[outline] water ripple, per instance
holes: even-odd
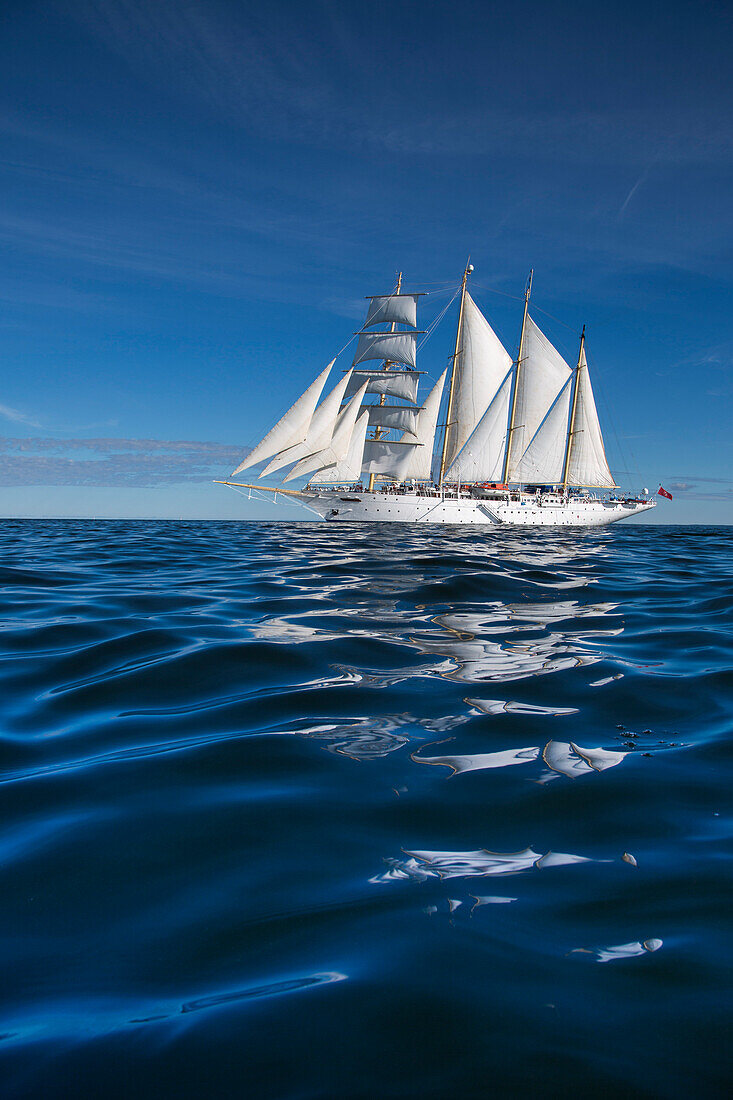
[[[0,1067],[7,1096],[63,1095],[70,1080],[77,1095],[127,1096],[154,1088],[162,1095],[372,1096],[553,1095],[568,1078],[579,1095],[668,1096],[725,1095],[727,1035],[721,1004],[730,969],[730,789],[733,776],[733,537],[729,529],[617,528],[574,532],[427,530],[386,526],[335,529],[317,524],[5,521],[0,574],[1,808]]]

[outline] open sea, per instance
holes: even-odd
[[[4,1097],[678,1097],[731,1095],[731,794],[733,778],[733,528],[628,526],[569,531],[318,524],[3,520],[0,580],[0,975],[0,1094]]]

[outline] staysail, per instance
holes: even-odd
[[[528,314],[527,314],[521,361],[516,369],[516,393],[513,422],[509,447],[507,480],[515,482],[522,480],[522,458],[541,424],[564,385],[573,371]]]
[[[441,399],[447,374],[445,369],[436,383],[418,414],[416,427],[414,433],[417,442],[422,445],[413,450],[409,463],[404,470],[400,467],[403,480],[430,480],[433,449]],[[405,434],[402,438],[403,443],[410,442]]]
[[[583,347],[579,359],[575,413],[570,442],[567,483],[573,486],[587,486],[611,488],[615,487],[615,481],[611,473],[607,460],[599,421]]]
[[[521,459],[518,470],[517,479],[525,483],[544,484],[556,484],[562,481],[572,392],[572,377],[565,384],[534,436]]]
[[[454,367],[453,395],[446,432],[445,468],[449,468],[485,413],[511,368],[512,360],[469,293],[466,291],[458,341],[458,352]]]
[[[366,390],[366,383],[348,403],[340,413],[334,426],[333,434],[326,447],[302,459],[285,478],[285,482],[291,481],[308,473],[337,463],[345,459],[348,453],[352,434],[360,409],[360,405]]]
[[[269,458],[281,450],[305,442],[313,414],[335,360],[332,360],[302,395],[233,472],[232,476]]]
[[[368,421],[368,414],[363,411],[359,416],[353,429],[351,440],[346,458],[332,466],[325,467],[317,471],[310,480],[310,484],[347,484],[359,481],[361,477],[362,461]]]
[[[297,461],[327,446],[334,431],[340,407],[351,378],[350,370],[336,385],[314,412],[305,440],[294,447],[289,447],[278,452],[258,477],[261,478],[289,464]]]
[[[491,403],[464,446],[445,475],[445,482],[495,482],[501,480],[503,467],[507,434],[507,426],[513,374],[509,371]]]

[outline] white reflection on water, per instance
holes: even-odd
[[[401,748],[410,740],[409,735],[397,732],[402,727],[415,721],[410,714],[385,716],[380,718],[366,717],[354,718],[347,722],[339,723],[325,723],[298,731],[299,735],[311,739],[321,741],[328,750],[357,760],[368,760],[381,758]]]
[[[536,762],[541,757],[550,771],[543,771],[540,781],[546,781],[561,775],[572,779],[582,776],[604,771],[621,763],[628,753],[598,748],[583,748],[571,742],[566,743],[550,740],[541,751],[539,745],[488,753],[467,755],[450,754],[428,757],[413,753],[411,759],[417,763],[450,768],[453,775],[474,771],[490,770]]]
[[[636,941],[624,944],[592,949],[582,948],[575,949],[569,954],[586,954],[594,956],[594,961],[600,963],[642,956],[659,950],[663,945],[663,940],[656,938],[652,938],[644,941]]]
[[[509,700],[487,700],[468,698],[464,701],[483,713],[498,715],[505,713],[520,714],[530,716],[565,716],[578,713],[578,708],[569,707],[567,708],[525,704]]]
[[[411,641],[423,654],[449,657],[454,667],[434,670],[447,678],[460,681],[509,681],[596,663],[604,656],[588,649],[587,643],[599,638],[616,636],[622,632],[622,626],[574,631],[546,631],[547,625],[576,619],[601,618],[613,612],[619,606],[614,603],[580,604],[574,601],[555,601],[546,603],[508,604],[497,602],[490,604],[480,613],[447,613],[433,617],[431,623],[442,631],[432,636],[427,630],[412,634]],[[532,634],[543,630],[542,638],[508,636]]]
[[[384,859],[390,870],[369,879],[373,884],[408,879],[423,881],[429,878],[451,879],[455,878],[511,875],[530,870],[591,862],[589,858],[574,854],[549,852],[544,855],[527,848],[519,852],[511,853],[498,853],[483,849],[465,852],[439,851],[405,851],[406,860]]]
[[[624,630],[616,611],[618,604],[609,602],[581,603],[570,599],[513,603],[486,601],[480,612],[450,611],[431,615],[423,604],[401,609],[394,605],[330,607],[324,612],[309,610],[286,618],[281,616],[265,619],[249,628],[253,638],[286,645],[314,642],[331,642],[347,638],[364,638],[412,649],[431,659],[428,664],[391,670],[353,669],[353,675],[372,686],[384,686],[417,676],[434,675],[461,682],[510,681],[596,663],[604,658],[602,652],[593,650],[592,641],[618,635]],[[591,625],[581,630],[575,625],[578,620],[605,619],[612,615],[618,624]],[[341,620],[341,629],[334,629],[334,618]],[[327,626],[321,619],[324,613],[329,617]]]
[[[583,748],[571,742],[567,744],[550,740],[543,751],[543,759],[552,770],[570,778],[575,778],[580,775],[603,771],[618,766],[629,753],[598,748]]]
[[[486,769],[492,769],[521,764],[533,761],[538,758],[540,751],[539,747],[528,747],[518,749],[474,755],[426,757],[413,754],[412,758],[415,762],[432,765],[446,766],[453,770],[453,774]]]
[[[498,896],[489,896],[469,895],[476,901],[472,909],[475,909],[485,905],[494,904],[509,904],[518,900],[516,897]]]

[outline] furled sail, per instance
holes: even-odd
[[[376,426],[388,430],[399,430],[416,434],[419,413],[423,410],[399,406],[375,405],[365,405],[364,409],[368,412],[369,426]]]
[[[525,483],[544,484],[556,484],[562,481],[572,393],[572,376],[566,383],[535,434],[519,463],[517,479]]]
[[[271,457],[279,451],[305,441],[314,411],[335,360],[332,360],[302,395],[233,472],[232,476]]]
[[[584,349],[581,352],[578,374],[576,405],[572,436],[570,442],[570,450],[568,470],[568,484],[574,486],[615,487],[615,482],[608,465],[590,379]]]
[[[464,446],[445,474],[445,482],[497,482],[502,479],[513,374],[510,369],[491,403]]]
[[[399,481],[404,480],[414,452],[421,449],[418,444],[407,444],[400,442],[367,440],[365,444],[362,466],[363,472],[369,474],[381,474]]]
[[[403,480],[430,480],[431,476],[432,454],[440,404],[447,373],[447,369],[442,374],[433,388],[418,415],[416,428],[414,434],[418,443],[423,445],[413,450],[409,464],[401,476]],[[404,435],[402,442],[410,442]]]
[[[359,481],[361,477],[361,471],[366,433],[369,421],[367,413],[363,411],[357,420],[352,433],[351,440],[346,458],[342,461],[317,471],[310,480],[310,484],[346,484]]]
[[[529,316],[527,315],[521,361],[518,369],[516,399],[513,430],[509,445],[508,481],[521,481],[521,459],[550,408],[572,372],[567,363]]]
[[[466,292],[459,338],[459,350],[454,367],[455,375],[452,406],[450,412],[450,422],[447,427],[446,467],[451,465],[488,408],[511,367],[513,361],[468,292]]]
[[[344,395],[351,380],[350,370],[344,376],[316,409],[314,413],[304,441],[296,446],[279,451],[258,477],[261,478],[289,464],[297,461],[327,446],[331,439]]]
[[[366,320],[364,324],[365,329],[377,324],[392,323],[402,324],[416,328],[417,295],[405,294],[395,294],[371,297]]]
[[[283,480],[287,482],[293,480],[313,471],[338,463],[345,459],[348,453],[352,434],[360,409],[360,405],[366,391],[365,383],[340,413],[336,421],[331,439],[325,448],[302,459],[297,464]]]
[[[367,389],[368,393],[390,396],[416,403],[419,379],[421,372],[389,370],[377,371],[353,371],[345,392],[346,398],[352,396],[366,380],[368,384]]]
[[[416,366],[416,346],[417,336],[421,334],[416,332],[360,332],[352,366],[368,360],[379,359],[405,364],[412,367]]]

